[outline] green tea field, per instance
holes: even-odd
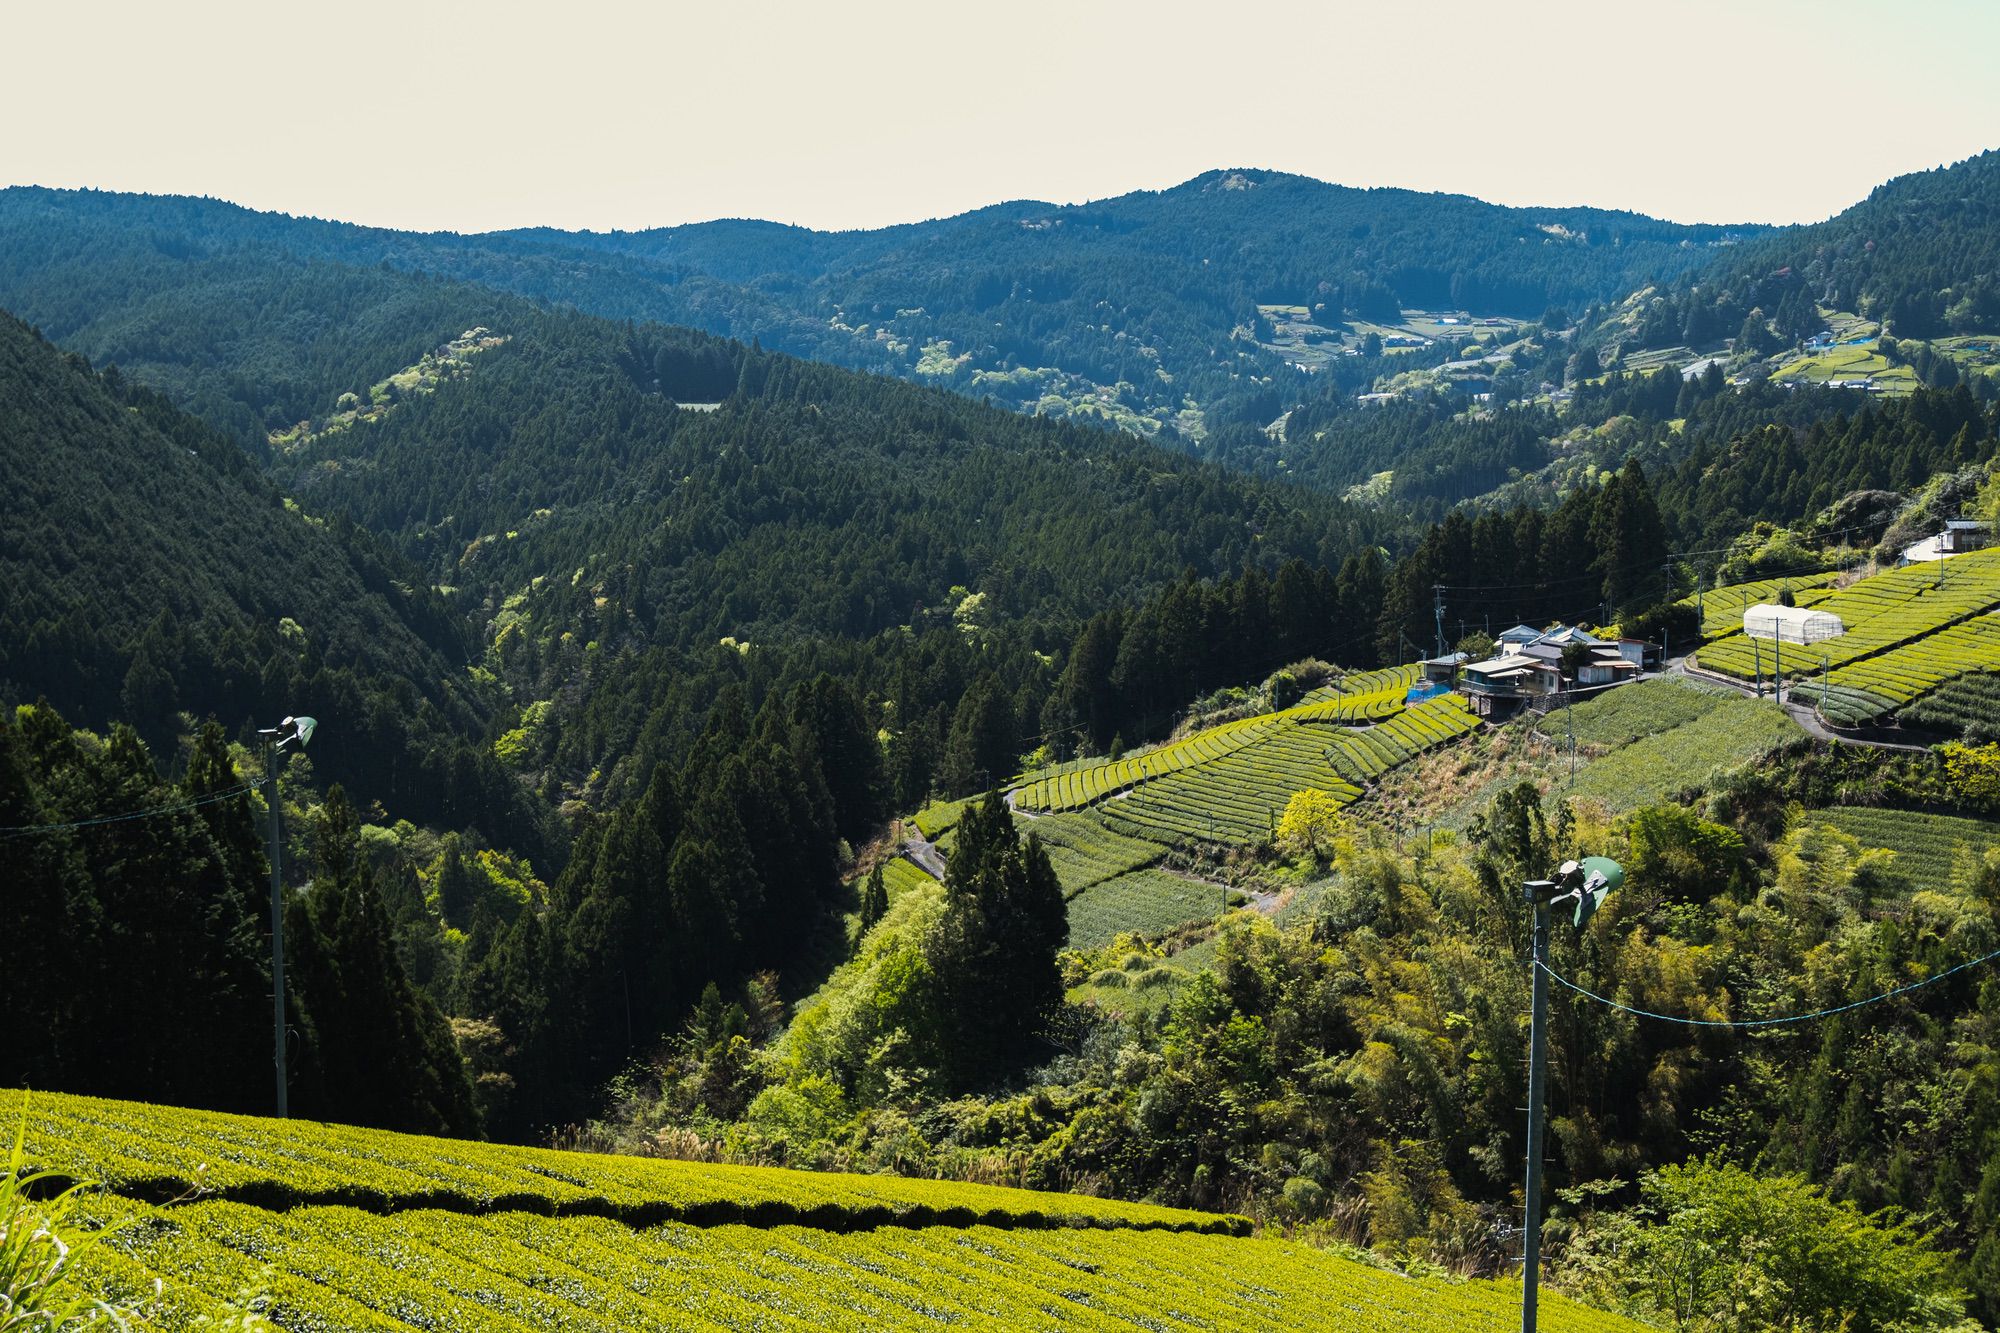
[[[1808,817],[1815,823],[1827,824],[1857,839],[1864,847],[1888,849],[1896,854],[1890,871],[1917,890],[1966,885],[1977,860],[2000,844],[2000,825],[1991,821],[1915,811],[1862,807],[1840,807],[1815,811]]]
[[[1799,604],[1839,615],[1845,632],[1812,645],[1784,645],[1743,635],[1739,613],[1752,596],[1768,601],[1777,581],[1726,588],[1709,595],[1705,604],[1704,643],[1696,657],[1701,668],[1742,679],[1771,679],[1779,670],[1794,683],[1793,700],[1815,704],[1826,720],[1837,725],[1877,724],[1963,677],[2000,668],[2000,551],[1989,550],[1887,571],[1834,590],[1794,590]]]
[[[1305,1245],[1249,1237],[1240,1218],[1001,1188],[513,1149],[294,1121],[277,1121],[37,1093],[26,1107],[27,1164],[105,1184],[94,1211],[123,1226],[91,1251],[79,1279],[105,1298],[142,1302],[150,1325],[178,1330],[210,1326],[247,1302],[280,1330],[337,1330],[930,1329],[1266,1330],[1341,1327],[1396,1333],[1495,1333],[1518,1325],[1518,1288],[1506,1283],[1410,1278]],[[1623,1333],[1640,1325],[1545,1296],[1542,1326],[1560,1333]],[[21,1124],[22,1093],[0,1093],[0,1119]]]

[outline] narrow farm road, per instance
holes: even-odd
[[[905,827],[903,850],[910,860],[935,878],[941,881],[945,878],[945,858],[914,823],[910,822]]]
[[[1926,745],[1881,738],[1858,731],[1850,732],[1834,729],[1825,723],[1811,703],[1794,701],[1800,698],[1810,698],[1810,686],[1795,686],[1780,702],[1786,714],[1809,735],[1819,740],[1913,753],[1926,753],[1930,747]],[[1686,657],[1673,659],[1665,665],[1666,674],[1681,674],[1693,679],[1729,687],[1745,695],[1756,693],[1754,685],[1730,677],[1688,666]]]

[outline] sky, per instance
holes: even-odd
[[[888,2],[513,0],[47,4],[0,0],[10,124],[0,135],[0,183],[217,196],[253,207],[399,228],[472,231],[531,225],[627,230],[724,217],[759,217],[835,230],[921,220],[1016,198],[1069,203],[1173,185],[1214,167],[1268,167],[1345,184],[1459,192],[1505,204],[1620,207],[1686,222],[1810,222],[1838,212],[1884,180],[2000,146],[1999,5],[1991,0],[1816,0],[1570,0],[1061,3]]]

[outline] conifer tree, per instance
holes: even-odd
[[[994,792],[963,816],[947,868],[945,913],[928,945],[940,1046],[938,1064],[948,1084],[961,1090],[1017,1070],[1031,1057],[1064,996],[1056,956],[1067,941],[1068,925],[1060,883],[1038,838],[1019,839],[1003,797]]]
[[[432,1002],[411,985],[395,952],[390,927],[365,859],[359,855],[358,821],[340,786],[330,789],[314,826],[315,874],[310,890],[292,897],[286,910],[288,991],[300,1010],[303,1041],[295,1081],[295,1110],[312,1117],[406,1131],[470,1135],[479,1132],[470,1085],[445,1018]]]
[[[860,925],[864,933],[885,915],[888,904],[882,866],[878,863],[870,873],[865,885],[860,906]]]

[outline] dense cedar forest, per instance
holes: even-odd
[[[1297,664],[1371,669],[1555,619],[1690,636],[1692,586],[1822,569],[1929,531],[1973,501],[2000,451],[1992,383],[1933,367],[1907,398],[1621,366],[1626,350],[1717,343],[1747,324],[1795,342],[1826,306],[1872,314],[1908,338],[1996,328],[1995,155],[1897,181],[1813,229],[1687,227],[1590,210],[1524,210],[1241,171],[1076,208],[1014,203],[919,226],[836,235],[741,222],[626,234],[412,235],[255,213],[212,201],[15,189],[1,195],[0,468],[13,517],[0,531],[0,938],[59,942],[1,973],[0,1082],[254,1111],[270,1093],[262,724],[310,713],[321,730],[280,775],[296,1114],[441,1133],[653,1147],[671,1130],[715,1156],[1078,1185],[1322,1228],[1406,1261],[1493,1272],[1522,1150],[1518,880],[1575,851],[1614,848],[1641,888],[1560,947],[1570,973],[1682,1013],[1749,996],[1775,1010],[1850,999],[1991,947],[2000,926],[2000,861],[1990,857],[1895,914],[1873,905],[1919,886],[1797,811],[1838,802],[1997,816],[1996,792],[1933,757],[1791,744],[1670,803],[1612,815],[1508,787],[1441,853],[1350,826],[1309,869],[1338,875],[1307,919],[1076,949],[1048,850],[991,790],[1030,764],[1122,751]],[[1623,1208],[1693,1154],[1808,1178],[1863,1208],[1899,1207],[1932,1232],[1981,1318],[2000,1317],[2000,988],[1971,976],[1887,1011],[1773,1039],[1653,1030],[1574,1005],[1559,1012],[1553,1179],[1569,1189],[1578,1290],[1624,1232],[1590,1232],[1591,1189]],[[1388,372],[1373,351],[1316,378],[1293,374],[1237,331],[1279,302],[1370,320],[1413,305],[1495,310],[1527,319],[1486,404],[1446,388],[1361,407],[1355,376]],[[1204,432],[1148,438],[1036,407],[999,381],[1027,368],[1114,387],[1134,409],[1198,401]],[[880,871],[884,828],[931,803],[975,797],[952,832],[943,882],[889,894]],[[1185,945],[1209,960],[1171,1004],[1119,1017],[1063,999],[1089,977],[1151,968]],[[1262,891],[1298,869],[1268,848],[1167,867]],[[970,360],[940,375],[918,364],[937,343]]]

